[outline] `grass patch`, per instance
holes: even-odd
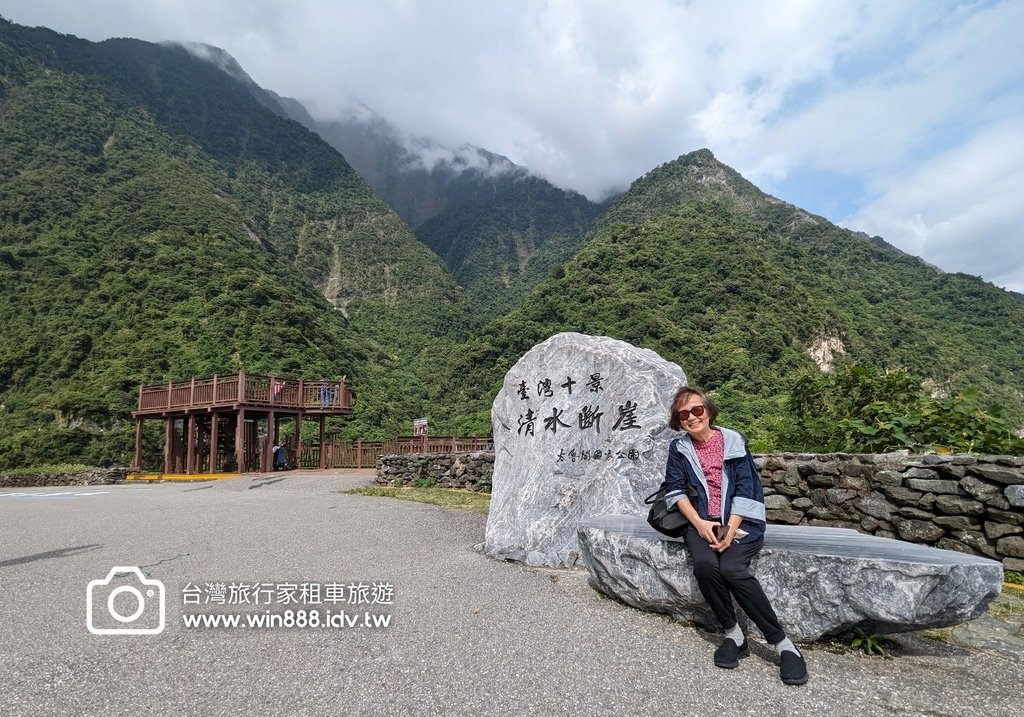
[[[83,464],[69,464],[46,464],[32,467],[0,470],[0,475],[16,476],[21,475],[55,474],[66,473],[78,473],[96,470],[100,470],[96,467]]]
[[[1024,587],[1024,573],[1016,571],[1009,570],[1004,572],[1004,581],[1016,585]]]
[[[1017,617],[1024,616],[1024,592],[1012,589],[1008,589],[1001,592],[990,605],[986,614],[992,617],[997,618]]]
[[[990,604],[986,612],[987,616],[998,619],[1003,619],[1024,616],[1024,591],[1008,589],[1000,593]],[[943,628],[933,628],[919,631],[916,633],[923,637],[949,644],[954,642],[952,635],[953,627],[945,627]]]
[[[952,635],[953,627],[945,627],[941,628],[932,628],[919,631],[916,633],[923,637],[947,644],[952,644],[954,641]]]
[[[430,504],[444,507],[481,513],[487,513],[490,505],[490,495],[485,493],[436,487],[405,487],[371,486],[346,490],[341,492],[348,494],[388,497]]]

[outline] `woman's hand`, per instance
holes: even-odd
[[[719,553],[723,552],[730,547],[736,535],[736,529],[730,526],[724,538],[717,542],[711,545],[712,550]]]
[[[688,498],[684,497],[678,500],[676,504],[677,508],[687,520],[698,532],[701,537],[713,547],[719,544],[714,535],[713,529],[718,523],[702,519],[697,512]]]
[[[720,525],[715,522],[704,520],[699,518],[695,521],[691,521],[701,537],[710,544],[711,548],[717,550],[717,546],[720,545],[714,534],[714,527]]]
[[[731,515],[727,523],[727,528],[726,535],[719,541],[715,544],[710,545],[715,552],[721,553],[730,547],[737,535],[742,520],[742,516]]]

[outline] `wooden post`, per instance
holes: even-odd
[[[238,393],[237,400],[240,405],[245,403],[245,371],[240,371],[238,375]]]
[[[195,451],[197,422],[195,416],[190,414],[185,417],[185,428],[186,452],[185,473],[190,474],[194,472]]]
[[[300,468],[300,462],[302,450],[301,430],[303,415],[300,411],[295,418],[295,433],[296,437],[295,446],[295,469]]]
[[[136,418],[136,424],[135,447],[135,453],[134,462],[132,467],[136,470],[142,470],[142,447],[143,425],[143,418]]]
[[[360,437],[356,442],[357,454],[357,468],[362,468],[362,458],[363,454],[362,445],[362,441]]]
[[[165,419],[165,435],[164,458],[164,473],[172,473],[171,465],[173,436],[173,417],[169,417]]]
[[[323,471],[326,467],[326,456],[325,433],[325,416],[321,415],[319,418],[319,432],[320,454],[320,463],[319,467]]]
[[[168,381],[167,405],[167,410],[171,409],[173,386],[173,381]]]
[[[245,412],[244,408],[240,408],[237,413],[236,436],[235,440],[236,462],[239,473],[245,472],[244,427],[244,420]]]
[[[268,398],[270,406],[273,406],[275,402],[274,398],[275,394],[275,379],[273,375],[269,375],[269,384],[268,388],[269,394]],[[269,426],[268,428],[268,434],[270,431]]]
[[[195,380],[194,375],[191,379],[190,386],[189,402],[188,403],[189,407],[192,407],[194,404]]]
[[[216,405],[218,401],[218,374],[215,373],[212,380],[212,404]]]
[[[263,453],[263,459],[261,468],[262,472],[270,472],[273,467],[273,448],[275,444],[275,424],[276,420],[275,413],[272,409],[268,414],[267,423],[267,430],[266,447]]]
[[[211,424],[209,458],[209,473],[213,474],[217,472],[217,466],[219,431],[219,414],[213,413],[211,416]],[[216,376],[214,385],[216,386]]]
[[[140,412],[143,408],[143,394],[144,384],[140,384],[139,389],[138,409]]]

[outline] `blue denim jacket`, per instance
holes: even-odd
[[[702,518],[720,520],[724,525],[731,514],[743,516],[741,527],[749,535],[734,539],[736,543],[754,542],[763,536],[765,529],[765,508],[761,481],[743,435],[731,429],[715,426],[722,433],[724,441],[721,514],[716,516],[709,516],[708,485],[689,434],[673,440],[670,446],[665,478],[667,489],[665,500],[670,506],[686,495],[695,495],[695,508]]]

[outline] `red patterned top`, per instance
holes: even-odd
[[[696,454],[707,481],[709,492],[708,498],[709,502],[709,517],[714,518],[720,516],[722,503],[722,473],[724,457],[724,440],[721,431],[713,429],[712,436],[705,442],[692,441]]]

